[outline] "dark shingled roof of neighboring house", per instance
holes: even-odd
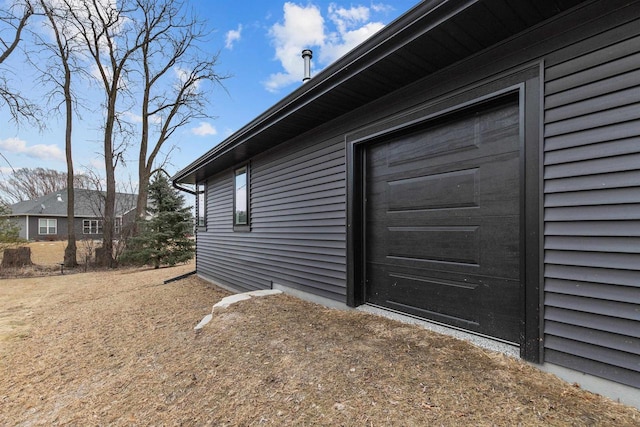
[[[9,206],[13,215],[56,216],[67,216],[67,188],[59,191],[54,192],[33,200],[19,202]],[[75,209],[74,215],[77,217],[102,217],[101,211],[103,212],[105,192],[101,191],[81,189],[75,189],[74,201]],[[121,216],[135,209],[137,196],[136,194],[121,193],[116,193],[116,197],[115,216]]]

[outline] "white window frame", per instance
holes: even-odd
[[[38,235],[57,235],[57,219],[45,218],[39,218],[38,223]],[[44,228],[44,232],[42,232]]]
[[[102,221],[100,220],[89,220],[85,219],[84,221],[83,219],[83,234],[102,234],[102,228],[103,230]]]

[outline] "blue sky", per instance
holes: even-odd
[[[184,127],[172,137],[165,150],[174,145],[169,173],[174,173],[183,168],[274,104],[302,84],[303,64],[300,54],[303,48],[313,49],[312,76],[419,2],[416,0],[331,1],[219,0],[191,0],[190,3],[202,19],[206,19],[212,31],[208,51],[219,52],[217,72],[231,76],[223,82],[224,88],[214,88],[209,112],[216,119],[198,120]],[[13,168],[41,166],[58,170],[66,170],[64,159],[64,135],[63,118],[49,115],[47,129],[41,132],[26,123],[16,127],[9,119],[6,109],[0,105],[0,151],[7,159],[0,158],[0,172],[5,175],[11,171],[8,161]],[[92,113],[84,112],[81,119],[76,119],[74,131],[74,164],[78,173],[89,167],[100,174],[103,168],[100,156],[100,119]],[[38,98],[43,95],[21,54],[14,54],[0,71],[8,76],[13,86],[30,95]],[[126,156],[127,167],[118,166],[117,173],[119,182],[135,181],[137,148],[133,148]]]

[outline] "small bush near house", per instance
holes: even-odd
[[[4,250],[6,248],[15,246],[23,241],[19,236],[19,228],[15,221],[10,217],[11,211],[7,205],[0,203],[0,250]]]
[[[192,219],[189,207],[184,207],[184,197],[175,190],[164,175],[158,173],[149,187],[149,198],[153,207],[149,209],[152,218],[139,223],[138,234],[128,240],[119,262],[126,264],[139,265],[151,265],[158,269],[162,264],[172,266],[192,259],[195,252],[195,242],[188,237],[192,226]]]
[[[27,243],[19,237],[19,228],[14,219],[10,218],[11,210],[7,205],[0,203],[0,253],[2,253],[2,262],[0,267],[4,268],[13,267],[22,267],[32,264],[30,248],[24,246],[18,247],[21,243]]]

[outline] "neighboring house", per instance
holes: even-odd
[[[522,358],[598,392],[640,405],[640,1],[620,0],[582,1],[515,0],[511,1],[423,1],[174,176],[174,185],[192,184],[205,191],[198,203],[197,274],[240,292],[280,286],[355,306],[367,304],[429,320],[516,347]]]
[[[67,208],[67,189],[51,193],[34,200],[19,202],[10,206],[12,214],[20,228],[20,237],[29,240],[55,240],[66,239],[68,231]],[[75,228],[76,238],[80,239],[85,238],[98,239],[102,237],[104,200],[105,194],[100,191],[81,189],[75,189],[74,193],[75,217]],[[123,224],[135,221],[136,194],[116,193],[115,221],[114,228],[116,236],[120,233]]]

